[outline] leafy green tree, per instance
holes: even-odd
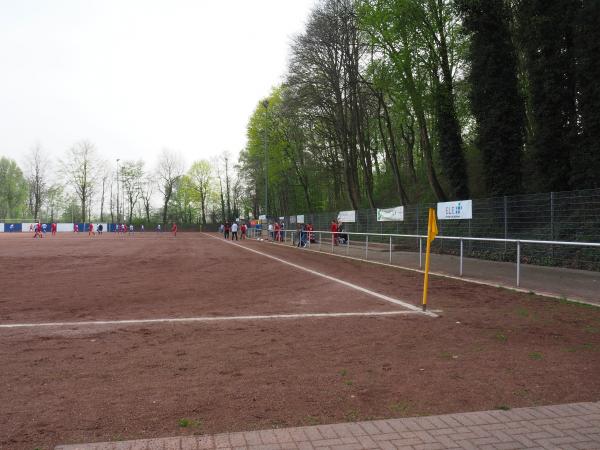
[[[9,219],[16,219],[22,217],[27,208],[27,203],[28,187],[22,171],[14,160],[9,159],[5,157],[0,157],[0,218]]]
[[[509,27],[509,13],[504,0],[461,0],[459,4],[464,15],[464,26],[471,36],[469,52],[470,68],[469,78],[471,107],[477,124],[476,133],[476,145],[482,153],[486,188],[488,194],[494,196],[515,194],[521,192],[521,158],[524,142],[524,104],[520,94],[517,76],[517,59]]]
[[[582,7],[577,17],[576,53],[577,61],[577,79],[578,103],[581,120],[581,138],[573,153],[571,160],[572,169],[571,184],[573,188],[600,188],[600,91],[599,87],[600,73],[600,0],[582,0]]]
[[[191,185],[198,195],[198,197],[200,204],[200,222],[205,226],[207,222],[207,205],[209,198],[209,191],[211,187],[213,175],[213,170],[210,163],[206,160],[200,160],[192,163],[192,165],[187,174],[190,180]]]
[[[532,132],[530,150],[535,173],[533,184],[534,189],[540,191],[568,190],[571,171],[571,159],[577,146],[577,125],[574,40],[575,24],[579,0],[530,0],[521,2],[519,9],[519,39],[524,51],[528,82],[528,100],[530,104]]]

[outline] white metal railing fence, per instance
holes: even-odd
[[[331,246],[331,253],[335,253],[335,247],[341,248],[345,254],[349,255],[351,245],[361,248],[360,259],[369,260],[369,246],[376,245],[380,247],[385,243],[388,247],[388,262],[392,265],[393,239],[414,239],[418,240],[419,269],[423,267],[423,243],[427,240],[427,235],[350,232],[313,231],[281,230],[280,235],[280,241],[295,246],[310,248],[317,246],[317,251],[322,251],[324,245]],[[486,238],[478,237],[445,236],[438,235],[435,240],[446,240],[459,242],[460,249],[459,256],[459,276],[463,276],[464,258],[464,242],[486,242],[507,244],[514,244],[516,249],[516,286],[519,287],[521,283],[521,250],[523,244],[557,246],[600,248],[600,243],[589,242],[518,239]],[[278,239],[276,234],[269,235],[268,230],[257,230],[252,228],[248,230],[248,238],[274,240]],[[374,243],[372,238],[370,245],[368,237],[375,237],[379,242]],[[341,235],[346,237],[342,244],[338,239]],[[327,242],[322,241],[325,237]]]

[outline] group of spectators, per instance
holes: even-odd
[[[285,224],[283,221],[279,222],[275,221],[269,223],[268,227],[269,239],[276,242],[281,242],[285,240]]]
[[[242,222],[240,226],[237,222],[229,223],[231,222],[226,222],[220,225],[219,230],[223,234],[225,239],[238,240],[238,229],[241,234],[240,239],[246,239],[247,231],[247,226],[245,222]]]

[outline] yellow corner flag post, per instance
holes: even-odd
[[[423,311],[426,311],[427,303],[428,283],[428,279],[430,264],[430,254],[431,242],[434,240],[438,233],[435,210],[433,208],[429,208],[428,227],[426,254],[425,268],[424,281],[423,300],[422,301]]]

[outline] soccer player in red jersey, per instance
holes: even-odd
[[[37,238],[35,237],[43,238],[42,229],[41,223],[38,222],[34,227],[34,236],[32,237]]]
[[[174,237],[176,237],[177,231],[177,225],[178,224],[174,223],[173,222],[171,230],[173,234]]]
[[[93,222],[89,224],[88,236],[90,236],[95,235]]]
[[[332,233],[332,239],[333,245],[338,246],[337,237],[338,226],[336,221],[335,219],[331,221],[330,230]]]
[[[52,223],[51,226],[51,232],[52,236],[55,236],[57,231],[57,225],[56,223]]]

